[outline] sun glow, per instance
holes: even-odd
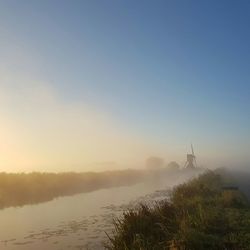
[[[47,171],[72,170],[85,171],[84,167],[76,169],[71,166],[83,166],[94,162],[117,161],[125,162],[128,158],[133,161],[145,158],[149,150],[145,143],[140,139],[127,134],[104,113],[90,108],[82,102],[69,103],[63,102],[55,92],[46,84],[37,82],[33,80],[23,80],[22,78],[2,77],[0,89],[1,93],[1,129],[0,134],[1,138],[0,147],[1,152],[0,163],[1,168],[7,171],[31,171],[38,170]]]

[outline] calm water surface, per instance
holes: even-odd
[[[146,202],[166,197],[166,191],[155,191],[158,190],[166,190],[166,184],[157,182],[148,182],[126,187],[119,187],[95,191],[93,192],[80,194],[68,197],[62,197],[49,202],[33,205],[27,205],[22,207],[5,209],[0,211],[0,219],[1,223],[0,230],[0,249],[7,250],[39,250],[90,249],[103,249],[103,244],[107,239],[105,232],[112,233],[112,221],[115,216],[119,216],[123,211],[132,206],[141,202]]]

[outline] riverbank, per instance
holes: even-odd
[[[76,173],[75,172],[55,173],[42,173],[38,172],[30,173],[0,173],[0,209],[11,207],[22,206],[28,204],[35,204],[50,201],[56,198],[64,196],[68,196],[80,193],[85,193],[108,188],[133,185],[137,183],[145,181],[150,182],[150,181],[155,182],[163,181],[167,183],[171,186],[186,180],[197,174],[196,172],[187,172],[183,170],[175,169],[177,170],[170,170],[166,168],[151,171],[143,169],[132,169],[112,171]]]
[[[35,204],[52,200],[57,197],[74,195],[74,194],[94,191],[99,189],[130,185],[137,183],[143,180],[144,174],[142,170],[123,170],[119,171],[107,171],[99,173],[90,172],[84,173],[76,173],[72,172],[64,173],[41,173],[37,172],[31,173],[0,173],[0,209],[15,206],[22,206],[28,204]]]
[[[197,250],[208,249],[250,249],[250,209],[249,202],[245,195],[238,189],[238,186],[229,186],[228,183],[232,183],[233,179],[229,174],[222,171],[210,171],[173,189],[170,199],[148,206],[142,205],[135,209],[125,212],[122,217],[116,220],[114,224],[114,231],[109,237],[109,243],[105,248],[110,250],[141,249],[145,250],[156,249],[174,249],[178,250],[187,249]]]

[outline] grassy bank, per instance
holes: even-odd
[[[248,200],[239,190],[232,188],[225,188],[226,183],[228,183],[230,177],[222,172],[214,172],[210,171],[197,178],[176,187],[173,191],[170,199],[148,207],[142,205],[135,210],[125,212],[122,218],[116,220],[114,224],[114,230],[113,234],[109,236],[109,244],[105,247],[110,250],[131,250],[174,249],[178,250],[227,249],[250,249],[250,209]]]
[[[142,180],[144,173],[138,170],[123,170],[119,171],[109,171],[98,173],[46,173],[31,173],[27,174],[23,173],[18,174],[0,173],[0,209],[12,206],[21,206],[27,204],[33,204],[51,200],[60,196],[72,195],[77,193],[94,191],[99,189],[132,184]]]

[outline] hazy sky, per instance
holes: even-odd
[[[116,162],[120,166],[141,165],[147,156],[158,155],[170,160],[185,161],[185,154],[192,141],[201,165],[223,165],[228,164],[243,165],[250,162],[250,97],[250,4],[249,0],[233,1],[196,1],[172,0],[142,1],[88,0],[82,1],[44,0],[0,1],[0,168],[4,171],[26,171],[41,170],[45,171],[74,170],[80,171],[106,168],[107,162]]]

